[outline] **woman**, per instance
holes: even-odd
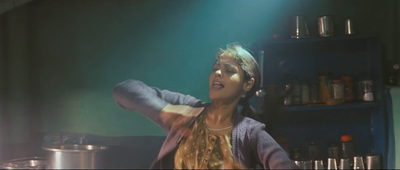
[[[152,168],[201,169],[238,168],[254,168],[259,165],[266,169],[275,169],[279,168],[288,169],[295,169],[299,168],[288,157],[284,151],[265,130],[265,125],[248,117],[242,116],[250,114],[249,99],[260,87],[260,77],[259,66],[250,53],[240,44],[234,43],[219,51],[209,78],[209,96],[212,102],[207,104],[191,96],[151,87],[137,80],[127,80],[115,86],[113,92],[116,103],[123,108],[142,113],[162,128],[167,134],[157,159],[152,163]],[[238,103],[242,106],[241,115],[237,110]]]

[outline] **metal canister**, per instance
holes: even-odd
[[[333,36],[334,32],[333,31],[333,20],[332,16],[322,16],[318,18],[318,25],[319,35],[322,37],[329,37]]]
[[[43,157],[23,157],[25,158],[20,158],[11,160],[1,163],[0,168],[1,169],[31,169],[29,170],[38,169],[45,169],[46,163],[46,159]]]
[[[51,146],[43,146],[43,149],[47,151],[46,160],[46,169],[101,169],[106,168],[105,154],[104,151],[108,150],[108,146],[94,145],[53,145]]]
[[[359,81],[358,80],[357,99],[360,101],[374,101],[373,82],[371,79],[364,79]]]
[[[381,159],[382,159],[380,154],[376,153],[371,153],[366,155],[366,169],[382,169]]]
[[[352,19],[346,19],[345,22],[345,33],[346,35],[350,35],[354,34],[353,26],[353,22]]]

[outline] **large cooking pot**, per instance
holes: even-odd
[[[0,168],[3,169],[45,169],[45,158],[41,157],[23,157],[25,158],[20,158],[7,161],[1,163]]]
[[[60,145],[44,146],[43,149],[47,151],[46,160],[46,169],[105,169],[105,162],[104,153],[108,148],[107,146],[95,145],[82,145],[74,144],[72,145]]]

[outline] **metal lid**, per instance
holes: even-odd
[[[43,146],[43,149],[47,151],[65,152],[93,152],[104,151],[108,149],[108,147],[107,146],[99,145],[87,145],[75,144],[72,144],[68,145],[59,145]]]

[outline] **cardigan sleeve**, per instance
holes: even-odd
[[[263,165],[263,169],[300,169],[288,156],[281,146],[265,131],[265,125],[261,123],[256,123],[258,124],[254,124],[250,133],[253,153],[256,153],[255,157],[259,160],[256,161]]]
[[[177,105],[186,105],[194,107],[199,107],[203,104],[200,100],[193,97],[189,95],[185,95],[178,93],[147,86],[146,84],[140,81],[136,80],[129,79],[116,85],[113,89],[113,96],[116,104],[125,109],[141,113],[142,114],[154,122],[164,130],[168,133],[170,129],[170,126],[164,123],[161,120],[159,115],[161,110],[168,104]]]

